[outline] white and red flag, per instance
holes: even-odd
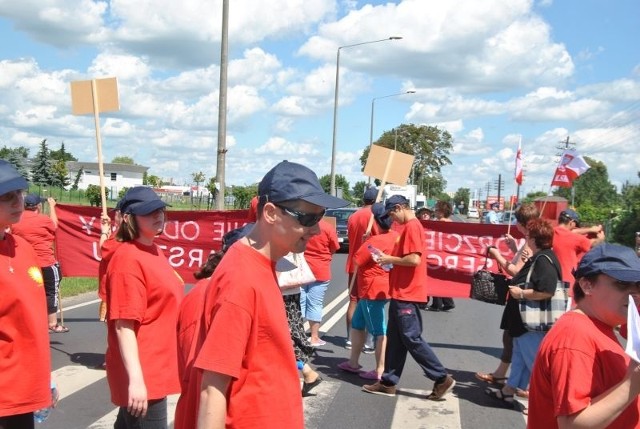
[[[574,149],[566,149],[563,154],[560,163],[556,169],[551,185],[552,186],[567,187],[571,187],[575,179],[586,171],[591,167],[586,162],[583,157],[578,154]]]
[[[521,148],[521,139],[520,139],[516,156],[515,165],[515,172],[514,174],[515,180],[518,185],[522,185],[523,179],[523,162]]]

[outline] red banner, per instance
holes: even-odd
[[[235,210],[233,211],[168,211],[164,231],[156,241],[163,249],[170,263],[188,284],[193,280],[193,274],[206,260],[211,252],[221,249],[223,235],[227,232],[246,224],[248,210]],[[64,276],[72,277],[77,276],[97,277],[99,260],[98,245],[101,231],[100,226],[100,208],[84,206],[77,206],[57,204],[56,208],[59,221],[59,225],[56,235],[56,246],[58,259]]]
[[[454,297],[469,297],[470,277],[484,265],[487,246],[494,245],[509,259],[512,255],[504,240],[508,225],[451,222],[421,221],[425,227],[428,264],[428,292],[431,296]],[[187,283],[192,281],[193,275],[206,260],[211,251],[220,250],[222,237],[225,233],[246,224],[248,210],[230,211],[168,211],[164,231],[156,241],[163,249],[170,263]],[[98,272],[98,244],[100,236],[100,209],[95,207],[64,205],[58,203],[56,207],[59,220],[59,227],[56,234],[56,248],[63,275],[68,277],[81,276],[94,277]],[[511,228],[510,233],[518,238],[518,245],[523,244],[523,239],[516,228]],[[489,270],[497,271],[494,260],[488,259]]]

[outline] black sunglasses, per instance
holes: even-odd
[[[306,213],[295,211],[287,207],[276,204],[273,204],[279,208],[285,213],[295,218],[302,226],[307,227],[312,227],[318,223],[322,219],[325,214],[325,209],[320,213]]]

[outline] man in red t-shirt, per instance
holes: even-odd
[[[427,267],[425,247],[426,238],[422,225],[409,205],[409,200],[400,195],[392,195],[385,203],[386,214],[404,227],[392,255],[381,253],[377,262],[382,265],[393,264],[389,279],[391,299],[389,309],[389,319],[387,331],[387,347],[385,357],[385,369],[381,380],[371,385],[364,385],[363,390],[370,393],[395,397],[396,387],[402,374],[408,352],[423,370],[425,375],[435,382],[432,392],[426,399],[440,400],[453,389],[456,383],[443,366],[429,345],[422,337],[422,321],[419,305],[426,301],[426,271]]]
[[[584,256],[577,267],[573,295],[577,307],[561,317],[543,339],[536,357],[531,378],[528,417],[528,428],[540,428],[551,429],[571,427],[625,429],[640,428],[640,365],[629,358],[614,333],[614,327],[626,322],[631,297],[640,294],[640,260],[631,248],[606,243],[595,247]]]
[[[49,332],[56,333],[69,332],[68,328],[58,323],[57,314],[59,303],[59,287],[62,276],[60,268],[55,256],[54,250],[55,232],[58,226],[58,220],[56,210],[56,202],[54,198],[50,197],[46,200],[34,194],[30,194],[23,198],[25,210],[20,222],[12,226],[12,232],[28,241],[33,247],[38,258],[44,281],[44,286],[47,299],[47,305]],[[42,205],[44,201],[48,202],[50,211],[49,217],[42,213]]]
[[[557,257],[562,269],[563,280],[568,288],[574,283],[574,278],[573,273],[583,255],[587,252],[595,245],[605,241],[605,236],[602,226],[598,225],[590,228],[580,228],[580,219],[578,214],[574,210],[566,209],[560,213],[558,220],[558,224],[554,229],[553,250]],[[595,238],[588,238],[588,234],[593,234]]]
[[[347,223],[347,230],[349,245],[349,250],[346,262],[346,271],[348,274],[348,287],[350,287],[350,300],[346,314],[346,320],[347,338],[346,345],[348,349],[351,348],[350,333],[352,319],[358,300],[357,282],[352,278],[356,274],[353,258],[358,249],[366,238],[368,228],[371,228],[368,235],[376,235],[380,232],[377,224],[373,221],[371,209],[372,204],[376,201],[378,190],[374,187],[370,187],[365,192],[363,198],[364,206],[350,216]]]
[[[198,413],[198,428],[260,428],[303,429],[304,421],[298,372],[282,297],[275,273],[275,262],[290,252],[298,253],[303,252],[309,239],[320,232],[318,222],[322,219],[326,207],[344,207],[348,202],[324,193],[315,173],[300,164],[283,161],[270,170],[261,181],[258,188],[259,199],[256,223],[248,234],[229,248],[213,276],[205,294],[204,321],[200,337],[202,341],[194,366],[200,370],[201,382],[189,383],[189,388],[202,392],[192,397],[199,402],[188,404],[187,411],[192,415]],[[309,390],[314,386],[303,386],[303,391]]]

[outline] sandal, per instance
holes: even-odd
[[[509,378],[505,377],[496,377],[491,373],[487,373],[477,372],[476,371],[475,376],[478,380],[486,382],[492,384],[500,385],[504,385],[506,381]]]
[[[302,391],[302,397],[314,396],[310,393],[311,390],[320,384],[323,380],[318,374],[318,377],[314,381],[307,383],[308,382],[303,382]]]
[[[495,399],[502,401],[505,406],[512,408],[514,407],[515,400],[513,395],[504,394],[501,389],[486,388],[485,393]]]
[[[66,327],[58,323],[57,324],[53,326],[49,326],[49,332],[52,333],[64,333],[69,332],[69,328]]]
[[[515,395],[521,398],[528,399],[529,397],[529,390],[525,390],[517,388],[516,391]]]

